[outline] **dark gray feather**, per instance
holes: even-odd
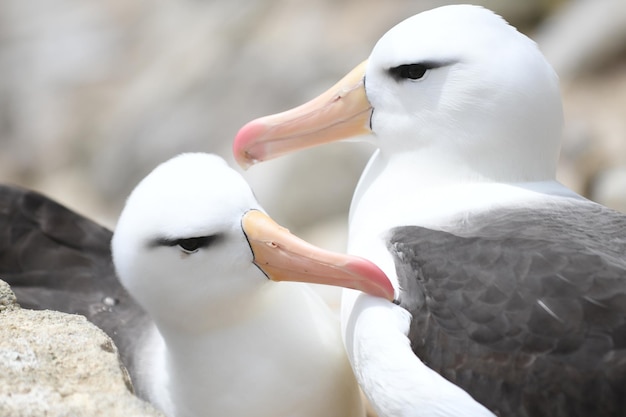
[[[134,349],[151,320],[125,290],[116,277],[112,263],[110,245],[112,235],[111,231],[72,211],[40,194],[13,186],[0,185],[0,275],[0,279],[8,282],[22,307],[33,309],[47,309],[82,315],[105,331],[117,345],[123,362],[133,377],[135,370]]]
[[[444,232],[411,226],[394,228],[391,232],[389,247],[395,258],[397,271],[402,291],[401,304],[413,314],[410,335],[414,352],[431,367],[466,390],[476,399],[501,416],[626,416],[626,215],[589,202],[581,202],[557,208],[494,210],[468,217],[455,223]]]

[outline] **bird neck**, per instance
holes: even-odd
[[[544,169],[529,169],[527,173],[521,168],[488,162],[491,168],[487,168],[480,163],[469,163],[451,153],[444,153],[440,147],[403,152],[386,152],[380,149],[373,154],[360,179],[354,194],[350,211],[350,224],[359,211],[385,207],[385,212],[392,210],[409,210],[414,215],[431,207],[435,212],[448,209],[455,211],[460,207],[471,207],[474,202],[481,204],[487,201],[497,201],[506,202],[506,196],[486,195],[479,199],[471,194],[476,193],[493,194],[493,190],[499,188],[528,188],[527,184],[555,182],[555,173],[548,163]],[[512,190],[510,194],[516,194],[518,190]]]
[[[184,416],[211,415],[251,415],[266,417],[279,415],[310,416],[312,412],[299,408],[313,398],[331,398],[342,382],[332,382],[349,370],[341,343],[338,324],[330,311],[309,291],[304,291],[300,283],[271,283],[271,289],[262,294],[248,313],[239,315],[215,310],[214,315],[229,315],[229,324],[214,327],[204,333],[186,333],[173,329],[163,330],[164,346],[156,363],[161,363],[166,380],[161,379],[160,384],[167,387],[163,394],[168,397],[163,408],[167,415]],[[290,392],[289,397],[276,397],[276,392]],[[316,378],[329,382],[315,385]],[[319,407],[312,411],[317,415]],[[154,392],[159,393],[157,386]]]
[[[427,158],[436,156],[431,153],[424,156],[417,154],[390,157],[378,150],[370,160],[356,188],[350,208],[348,252],[371,260],[384,270],[393,282],[395,277],[394,263],[386,248],[386,233],[395,226],[413,225],[440,229],[469,213],[508,205],[527,204],[542,198],[547,194],[557,194],[575,197],[573,193],[547,175],[528,182],[502,181],[477,174],[471,167],[461,165],[455,166],[451,159],[436,157],[437,165]]]
[[[406,138],[385,138],[385,142],[371,160],[372,164],[379,166],[379,172],[384,171],[388,175],[410,177],[413,183],[432,186],[449,183],[470,182],[531,182],[551,180],[555,178],[558,155],[558,146],[552,146],[550,141],[546,139],[543,143],[539,144],[517,138],[512,133],[508,139],[501,139],[490,136],[479,136],[468,133],[456,137],[450,132],[442,131],[436,140],[415,138],[414,143],[407,143]]]
[[[254,297],[246,297],[217,307],[211,312],[204,312],[187,319],[188,326],[168,323],[157,323],[158,334],[162,340],[162,348],[155,352],[152,363],[155,368],[151,399],[157,396],[156,401],[167,415],[184,416],[203,415],[204,410],[215,410],[236,408],[238,390],[232,385],[239,379],[243,385],[247,382],[245,376],[246,370],[241,368],[250,364],[262,362],[267,354],[267,326],[280,321],[282,307],[279,301],[282,293],[280,286],[274,283],[267,283],[275,285],[268,285],[256,292]]]

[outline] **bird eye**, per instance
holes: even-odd
[[[389,69],[389,73],[398,80],[407,79],[417,80],[423,77],[429,68],[428,66],[421,64],[415,63],[417,64],[408,64],[402,65],[395,67]]]
[[[173,247],[178,246],[184,253],[191,254],[197,252],[199,249],[207,247],[211,245],[221,238],[223,234],[217,233],[218,234],[196,237],[175,239],[177,238],[165,238],[163,237],[154,239],[148,243],[149,247],[158,247],[162,246]]]
[[[214,239],[215,236],[202,236],[204,237],[199,237],[180,239],[175,242],[183,251],[190,254],[197,252],[201,248],[209,246]]]

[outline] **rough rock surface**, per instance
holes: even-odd
[[[119,360],[117,350],[108,336],[81,316],[49,311],[37,311],[21,309],[6,282],[0,281],[0,416],[20,417],[45,416],[125,416],[157,417],[164,416],[147,403],[134,396],[128,375]]]

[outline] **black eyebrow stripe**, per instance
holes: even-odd
[[[205,239],[201,246],[204,247],[208,246],[214,242],[221,237],[220,234],[213,234],[215,235],[199,236],[195,236],[178,238],[158,237],[150,240],[147,245],[149,248],[162,247],[160,246],[173,247],[179,245],[181,241],[192,239]]]
[[[447,66],[457,63],[459,61],[453,60],[438,61],[430,60],[414,62],[399,65],[392,67],[388,68],[388,72],[396,72],[399,68],[412,65],[420,65],[428,70],[435,69]]]
[[[148,246],[152,247],[167,246],[169,247],[176,246],[180,240],[180,239],[167,238],[163,237],[157,237],[159,238],[152,239],[149,244]]]

